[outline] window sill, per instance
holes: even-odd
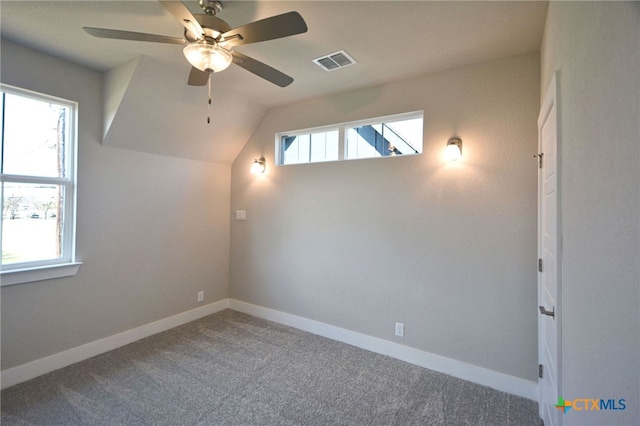
[[[44,280],[73,276],[76,274],[83,262],[72,262],[64,264],[21,269],[4,271],[0,271],[0,286],[6,286]]]

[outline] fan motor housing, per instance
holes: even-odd
[[[216,15],[222,10],[222,4],[220,1],[212,0],[199,0],[199,4],[202,9],[206,14],[215,16]]]
[[[194,16],[200,24],[204,32],[205,39],[209,39],[211,41],[217,40],[220,35],[232,29],[230,25],[223,20],[213,15],[202,14],[194,15]],[[184,35],[185,39],[190,42],[194,42],[200,39],[200,35],[196,35],[185,28]]]

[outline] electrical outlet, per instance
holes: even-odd
[[[199,291],[197,294],[197,301],[199,302],[203,302],[204,300],[204,291]]]
[[[404,337],[404,324],[402,323],[396,322],[395,325],[395,335],[400,337]]]

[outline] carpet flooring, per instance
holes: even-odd
[[[335,341],[233,311],[226,310],[4,390],[1,395],[1,422],[3,426],[18,425],[443,425],[540,425],[535,402],[507,394]]]

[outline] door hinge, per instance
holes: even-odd
[[[533,156],[538,158],[539,168],[542,169],[543,167],[543,153],[540,153]]]
[[[543,366],[544,365],[540,364],[538,366],[538,374],[539,378],[543,378]]]
[[[538,259],[538,270],[539,272],[543,272],[543,263],[542,259]]]

